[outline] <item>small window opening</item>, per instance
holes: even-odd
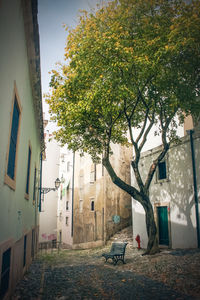
[[[28,196],[29,192],[29,186],[30,176],[30,172],[31,158],[31,149],[29,145],[28,156],[28,160],[27,173],[26,188],[26,193]]]
[[[161,161],[158,165],[158,179],[160,180],[165,179],[167,178],[167,174],[166,163],[164,160],[162,163]]]
[[[92,200],[91,203],[91,211],[94,211],[94,200]]]

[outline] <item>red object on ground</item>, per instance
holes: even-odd
[[[138,249],[141,249],[140,242],[140,235],[138,234],[135,239],[137,241],[138,245]]]

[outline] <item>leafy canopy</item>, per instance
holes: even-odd
[[[63,144],[67,143],[69,147],[74,150],[81,149],[91,155],[93,159],[97,159],[103,151],[109,152],[110,142],[128,145],[127,132],[129,130],[132,142],[137,149],[142,149],[148,133],[153,124],[158,124],[164,142],[174,137],[174,118],[177,112],[181,118],[183,112],[195,114],[199,109],[199,96],[200,30],[200,1],[192,1],[188,4],[182,0],[120,0],[110,2],[92,12],[82,12],[77,27],[69,31],[65,51],[65,56],[68,63],[53,71],[50,85],[53,89],[47,98],[53,118],[57,122],[59,129],[56,133],[56,138]],[[139,135],[135,140],[133,127],[141,130]]]

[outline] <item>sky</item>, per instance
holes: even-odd
[[[80,15],[79,10],[89,10],[96,7],[96,3],[102,3],[102,0],[38,0],[38,21],[39,25],[40,45],[41,72],[42,90],[43,94],[49,92],[49,84],[51,76],[49,73],[51,70],[55,68],[56,62],[64,62],[64,50],[66,42],[67,33],[63,27],[65,23],[68,27],[73,28],[78,24],[78,15]],[[48,105],[43,102],[43,108],[45,115],[49,120],[49,117],[47,113],[48,109]]]

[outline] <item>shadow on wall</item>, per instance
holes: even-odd
[[[169,244],[171,244],[172,248],[182,248],[197,247],[197,241],[196,220],[194,196],[193,185],[193,179],[191,155],[190,146],[189,142],[185,142],[170,148],[169,152],[166,158],[167,162],[167,166],[168,178],[165,180],[157,181],[155,177],[150,188],[150,197],[155,210],[160,206],[167,206],[168,212]],[[133,232],[135,237],[139,233],[141,236],[141,246],[146,248],[147,240],[144,211],[141,205],[134,200],[133,201]],[[144,166],[149,166],[151,162],[155,157],[154,154],[143,157],[142,164]],[[148,168],[143,166],[143,176],[147,172]],[[154,212],[157,219],[157,211]]]
[[[196,228],[188,226],[188,224],[183,224],[172,222],[171,221],[169,225],[171,228],[171,235],[169,232],[169,244],[171,244],[173,249],[180,248],[196,248],[197,246],[196,232]],[[148,239],[146,231],[145,221],[145,217],[144,214],[134,211],[133,214],[133,221],[134,219],[133,228],[133,245],[134,247],[138,247],[138,245],[135,239],[138,233],[140,235],[141,243],[141,248],[146,248],[147,246]],[[169,246],[167,245],[162,245],[165,246]]]
[[[196,226],[195,213],[195,207],[193,185],[193,180],[192,165],[190,147],[189,143],[182,145],[185,147],[175,147],[173,153],[173,164],[170,169],[172,175],[170,177],[169,192],[171,196],[171,203],[170,203],[172,211],[178,208],[178,210],[175,217],[180,220],[181,218],[187,225],[189,230]]]

